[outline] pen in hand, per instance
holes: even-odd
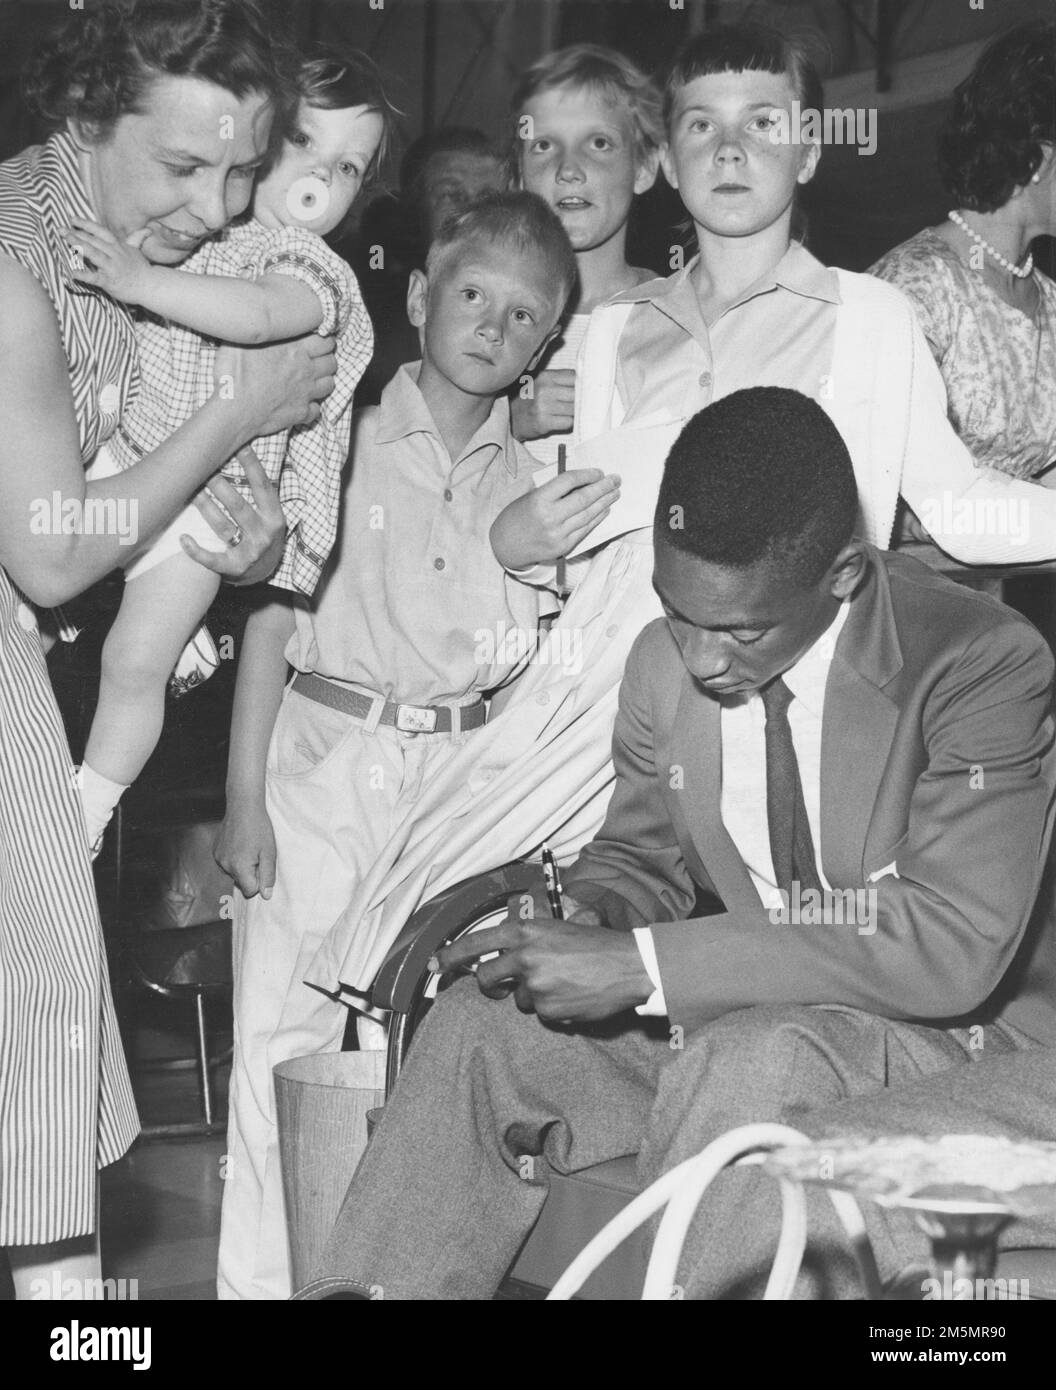
[[[563,891],[557,861],[548,846],[544,845],[541,854],[548,905],[553,919],[565,921],[563,899]],[[475,974],[478,962],[455,967],[445,973],[452,977],[462,975]],[[427,970],[431,973],[440,973],[440,965],[437,956],[432,956],[427,963]],[[491,955],[481,958],[490,959]]]
[[[558,866],[555,858],[548,846],[544,845],[542,849],[542,860],[548,904],[553,918],[559,920],[564,920],[563,891]]]

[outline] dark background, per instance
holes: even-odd
[[[951,90],[970,69],[987,40],[1010,23],[1051,14],[1049,0],[977,0],[978,10],[970,0],[681,0],[609,0],[259,0],[278,20],[302,38],[341,36],[369,52],[382,67],[390,96],[404,113],[404,143],[438,123],[474,124],[498,139],[504,131],[509,94],[517,74],[548,49],[583,40],[609,44],[626,52],[648,71],[660,71],[685,36],[706,25],[747,15],[772,19],[788,30],[817,35],[816,54],[829,105],[878,108],[880,145],[868,159],[845,147],[829,146],[811,190],[811,248],[824,262],[859,271],[923,225],[941,220],[948,207],[934,169],[935,138]],[[70,0],[0,0],[0,158],[8,157],[44,134],[18,101],[18,75],[39,37],[59,23],[78,21]],[[681,208],[664,187],[645,199],[636,227],[636,260],[663,272]],[[878,45],[881,65],[890,68],[889,90],[877,92]]]

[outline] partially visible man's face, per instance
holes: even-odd
[[[486,192],[501,190],[504,184],[502,163],[497,157],[464,151],[435,153],[428,161],[424,176],[424,206],[427,236],[431,242],[440,226],[450,217],[458,213]]]
[[[653,581],[686,667],[705,691],[715,696],[750,695],[790,668],[817,640],[835,618],[840,601],[852,593],[862,572],[861,548],[853,542],[843,549],[816,585],[797,586],[765,560],[741,570],[709,563],[675,548],[657,536]]]

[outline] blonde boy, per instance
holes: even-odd
[[[535,634],[539,594],[503,573],[487,542],[490,525],[508,502],[531,488],[532,461],[510,432],[505,390],[533,363],[552,336],[576,275],[573,253],[557,217],[530,193],[490,194],[444,227],[408,290],[408,314],[422,337],[422,363],[401,367],[376,406],[356,417],[339,542],[312,602],[294,606],[270,594],[248,624],[236,691],[228,782],[228,810],[216,853],[239,887],[235,919],[235,1045],[219,1275],[220,1297],[285,1298],[290,1293],[281,1181],[273,1109],[272,1068],[289,1057],[340,1048],[347,1010],[302,982],[308,964],[379,850],[439,771],[487,719],[485,695],[517,676],[522,644],[497,643],[481,661],[480,628]]]

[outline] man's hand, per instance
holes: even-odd
[[[533,915],[524,920],[514,916],[497,926],[469,934],[437,953],[439,966],[446,974],[496,951],[500,954],[476,967],[478,988],[490,998],[503,998],[512,992],[521,1012],[535,1012],[542,1019],[573,1022],[604,1019],[646,1001],[654,991],[633,935],[608,929],[598,911],[566,899],[566,911],[575,910],[565,921]]]
[[[571,431],[574,425],[575,373],[573,369],[549,369],[539,373],[533,380],[533,397],[523,398],[518,394],[511,400],[511,424],[514,437],[520,441],[532,440],[557,433],[563,434]]]
[[[144,304],[149,295],[150,281],[155,269],[139,248],[150,234],[149,229],[141,229],[123,242],[103,225],[81,219],[71,219],[71,226],[63,232],[66,243],[94,266],[74,266],[70,273],[77,281],[102,289],[113,298],[127,304]]]
[[[194,497],[195,505],[218,536],[228,542],[228,549],[215,552],[204,548],[188,535],[181,536],[180,543],[188,556],[234,585],[247,586],[266,580],[274,571],[281,557],[286,534],[286,523],[278,498],[278,491],[270,482],[251,447],[246,446],[238,455],[251,490],[253,502],[247,501],[238,490],[220,474],[214,475],[207,488]],[[231,521],[224,514],[224,509],[230,514]]]

